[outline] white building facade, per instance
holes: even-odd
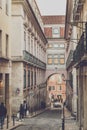
[[[36,4],[35,1],[31,1],[25,0],[26,1],[16,0],[12,0],[12,48],[11,46],[12,61],[12,102],[14,102],[13,106],[12,104],[12,109],[13,111],[18,110],[19,106],[20,103],[24,101],[22,100],[26,100],[28,104],[31,109],[36,109],[41,106],[40,105],[41,101],[45,98],[43,97],[46,97],[46,91],[42,92],[43,94],[41,98],[40,97],[40,90],[43,91],[40,89],[42,86],[43,90],[44,90],[45,84],[45,79],[46,61],[46,48],[45,48],[47,41],[43,32],[43,22],[41,25],[41,18],[40,13]],[[35,8],[37,10],[37,14],[34,13],[35,9],[34,11]],[[41,100],[38,100],[40,99],[38,98],[43,99]],[[40,22],[39,20],[37,19],[40,19]],[[33,7],[32,5],[33,3]]]

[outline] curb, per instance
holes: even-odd
[[[18,127],[22,126],[24,124],[19,124],[15,126],[14,126],[8,130],[13,130]]]
[[[27,116],[27,118],[32,118],[42,113],[48,109],[44,109],[44,110],[37,112],[34,114],[30,116]]]
[[[47,110],[47,108],[43,110],[37,112],[31,116],[27,116],[26,118],[32,118],[42,113]],[[16,128],[24,125],[23,122],[20,124],[16,125],[11,128],[8,129],[10,130],[14,130]]]

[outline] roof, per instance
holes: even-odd
[[[65,15],[55,15],[51,16],[50,14],[50,16],[48,15],[46,16],[42,16],[43,23],[46,24],[65,24]]]

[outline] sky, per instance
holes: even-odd
[[[36,0],[38,6],[41,13],[41,15],[65,15],[66,11],[66,0]]]

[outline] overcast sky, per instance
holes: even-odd
[[[41,15],[65,15],[66,11],[66,0],[36,0],[36,1],[41,13]]]

